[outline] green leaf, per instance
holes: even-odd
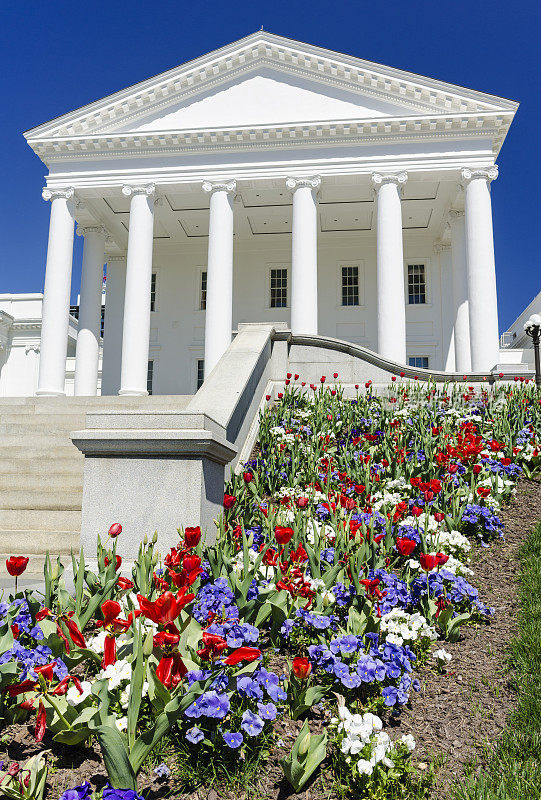
[[[118,789],[136,789],[136,773],[131,765],[126,744],[126,738],[115,728],[108,725],[104,725],[95,729],[95,733],[101,748],[106,769],[112,786]]]

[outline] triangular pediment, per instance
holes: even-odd
[[[404,105],[374,98],[365,94],[324,84],[277,70],[262,67],[236,79],[206,90],[138,119],[130,120],[115,128],[111,127],[108,132],[150,132],[195,129],[213,129],[227,127],[258,125],[277,125],[316,121],[352,119],[375,119],[411,113]]]
[[[514,113],[518,105],[513,102],[298,42],[261,31],[188,63],[37,127],[25,134],[32,146],[40,141],[133,133],[195,129],[212,129],[237,126],[294,124],[303,122],[413,117],[427,115]]]

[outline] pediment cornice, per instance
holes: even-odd
[[[242,149],[258,150],[272,148],[285,148],[352,143],[368,143],[386,141],[399,141],[486,136],[492,138],[494,154],[498,153],[513,118],[512,114],[495,112],[436,116],[391,117],[363,120],[343,120],[272,126],[266,125],[243,127],[130,133],[97,134],[92,136],[58,137],[35,141],[31,144],[37,155],[46,163],[52,160],[62,160],[150,156],[171,153],[204,152],[208,150],[227,152]]]
[[[37,127],[24,134],[39,156],[39,142],[54,139],[79,141],[107,133],[112,137],[119,126],[124,128],[144,116],[199,94],[232,79],[240,74],[265,66],[307,78],[322,84],[333,85],[361,95],[398,103],[404,111],[424,115],[462,115],[504,113],[512,118],[518,105],[514,102],[352,57],[263,32],[259,32],[216,51]]]

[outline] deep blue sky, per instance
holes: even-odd
[[[272,0],[262,3],[233,0],[211,3],[116,1],[105,3],[86,2],[3,0],[0,13],[0,45],[2,190],[0,194],[0,292],[42,291],[50,205],[40,199],[45,167],[26,144],[21,132],[249,34],[262,26],[270,32],[522,102],[499,159],[500,175],[492,190],[500,319],[500,327],[504,330],[541,288],[540,230],[541,160],[537,148],[541,123],[539,37],[541,18],[538,1],[500,3],[481,0],[372,2]],[[73,294],[77,293],[80,275],[80,240],[76,237]]]

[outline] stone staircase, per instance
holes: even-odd
[[[71,551],[78,552],[80,531],[84,457],[71,442],[70,432],[85,427],[85,413],[90,410],[155,409],[183,410],[191,398],[187,396],[153,396],[144,398],[134,397],[74,398],[62,397],[0,398],[0,574],[5,573],[5,560],[11,555],[28,555],[30,560],[25,576],[25,582],[37,579],[42,574],[44,557],[47,551],[53,556],[62,555],[65,566],[69,563]]]

